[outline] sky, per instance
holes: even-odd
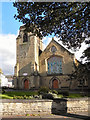
[[[5,75],[13,75],[14,73],[14,67],[16,63],[16,38],[18,35],[20,25],[21,25],[23,24],[14,19],[14,15],[17,11],[16,12],[16,8],[13,7],[13,3],[11,2],[0,2],[0,67]],[[43,41],[45,45],[46,46],[48,45],[52,38],[52,36],[48,36],[48,37],[43,38]],[[82,51],[86,48],[84,44],[83,44],[81,49],[80,51],[76,53],[76,58],[79,59],[82,52]],[[57,40],[56,36],[55,39]]]
[[[16,38],[18,34],[18,32],[20,25],[21,25],[23,24],[19,22],[14,19],[14,15],[16,12],[16,8],[14,8],[12,2],[3,2],[1,3],[0,1],[0,27],[1,25],[0,29],[1,27],[0,32],[0,67],[5,75],[15,74],[14,73],[14,68],[16,61]]]

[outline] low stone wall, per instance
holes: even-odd
[[[70,113],[77,114],[75,113],[85,112],[89,112],[88,109],[89,111],[90,102],[88,98],[78,98],[72,99],[74,98],[71,98],[67,99],[57,99],[53,100],[52,105],[52,113],[55,114]]]
[[[75,113],[84,112],[88,112],[89,108],[89,104],[90,102],[88,98],[77,98],[73,99],[74,98],[70,99],[67,99],[67,113]]]
[[[34,114],[49,114],[53,113],[54,114],[69,113],[87,112],[88,112],[89,100],[88,98],[79,98],[77,99],[62,99],[46,100],[10,100],[6,99],[0,100],[0,113],[2,116],[7,115],[19,115]]]
[[[46,113],[51,114],[52,100],[9,100],[3,99],[2,103],[0,103],[0,108],[2,108],[1,114],[2,116],[5,115],[19,115],[34,114],[48,114]]]

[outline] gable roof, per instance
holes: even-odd
[[[75,54],[69,51],[69,50],[59,43],[53,38],[52,39],[48,45],[46,47],[43,52],[46,50],[49,45],[53,42],[60,46],[64,49],[70,54],[74,55]]]

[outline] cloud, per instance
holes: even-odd
[[[10,74],[14,74],[14,68],[16,61],[16,39],[17,35],[11,34],[0,34],[0,67],[5,75]]]

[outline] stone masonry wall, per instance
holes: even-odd
[[[70,113],[77,114],[75,113],[79,114],[81,112],[88,112],[89,115],[89,111],[90,101],[88,98],[69,98],[67,99],[59,99],[53,100],[52,107],[52,113],[57,114],[66,113]]]
[[[0,110],[1,113],[0,113],[2,116],[5,115],[3,116],[8,115],[19,115],[34,114],[48,114],[46,113],[51,114],[52,100],[3,100],[1,104],[0,102],[0,108],[2,108],[1,112]]]
[[[81,112],[89,112],[88,109],[89,103],[90,103],[88,98],[80,98],[76,99],[62,99],[46,100],[5,100],[7,99],[0,100],[0,106],[1,110],[0,111],[0,115],[4,116],[7,115],[19,115],[34,114],[49,114],[53,113],[54,114],[69,113],[73,113],[73,114]]]
[[[72,113],[85,112],[83,111],[88,112],[89,108],[88,109],[89,105],[89,102],[90,104],[89,98],[78,98],[76,99],[67,99],[67,111],[68,113]]]

